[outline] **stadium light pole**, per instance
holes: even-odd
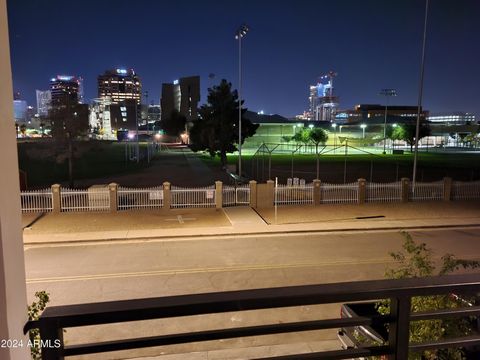
[[[387,119],[388,105],[388,101],[389,97],[396,96],[397,96],[396,91],[395,89],[382,89],[380,93],[380,95],[382,95],[386,97],[385,115],[384,122],[383,140],[384,144],[383,149],[383,154],[386,154],[386,133]]]
[[[242,39],[247,33],[249,29],[246,24],[242,24],[237,30],[235,34],[235,39],[238,40],[238,45],[239,67],[238,71],[239,75],[238,94],[238,101],[239,105],[238,106],[239,110],[238,129],[238,174],[241,178],[242,174],[242,162],[241,158],[242,136],[242,109],[241,94],[242,72],[242,56],[241,45]]]
[[[363,134],[363,138],[365,138],[365,130],[367,126],[366,124],[361,124],[360,126],[362,130]]]
[[[420,122],[420,116],[421,112],[423,91],[424,75],[425,54],[426,42],[427,27],[428,13],[429,0],[426,0],[425,4],[424,27],[423,36],[422,53],[420,70],[419,89],[418,97],[417,114],[416,125],[415,138],[414,161],[413,165],[412,186],[412,191],[415,192],[415,187],[416,181],[418,150],[418,146]]]
[[[334,130],[334,155],[336,151],[336,131],[337,125],[338,124],[334,123],[330,126],[332,126]]]

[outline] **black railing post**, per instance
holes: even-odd
[[[41,344],[40,343],[41,349],[42,360],[63,360],[64,358],[63,352],[64,348],[63,335],[63,329],[59,327],[56,321],[40,321],[40,327],[39,325]]]
[[[389,325],[389,345],[392,351],[392,355],[390,355],[390,360],[407,360],[409,352],[409,328],[411,304],[411,298],[407,296],[395,298],[390,299],[390,314],[392,317],[392,321]]]

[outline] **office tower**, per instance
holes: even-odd
[[[161,108],[162,114],[162,119],[168,118],[173,110],[175,109],[187,118],[187,122],[191,122],[198,118],[198,104],[200,100],[200,76],[189,76],[191,77],[186,77],[176,80],[172,83],[166,83],[162,84]]]
[[[119,104],[127,100],[134,100],[137,104],[141,104],[142,88],[141,81],[140,79],[133,69],[117,69],[113,70],[108,70],[102,75],[98,76],[98,98],[110,98],[111,104]]]
[[[79,103],[79,92],[80,82],[78,78],[74,76],[62,75],[57,75],[56,77],[52,78],[50,82],[51,100],[51,106],[64,106],[71,105]]]
[[[50,107],[52,95],[50,90],[46,90],[44,91],[40,90],[36,90],[37,112],[40,116],[47,116]]]

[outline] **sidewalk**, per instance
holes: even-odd
[[[115,213],[101,212],[46,214],[24,230],[24,245],[45,244],[55,244],[77,242],[100,242],[118,240],[153,239],[175,240],[181,238],[267,234],[284,233],[348,231],[359,231],[429,228],[463,226],[480,226],[480,201],[450,202],[439,202],[370,204],[358,205],[323,205],[315,207],[310,205],[296,206],[278,206],[276,222],[274,209],[262,209],[257,212],[249,207],[233,207],[220,210],[210,209],[177,209],[168,211],[154,210],[132,211],[123,211]],[[35,220],[35,215],[24,215],[24,226]]]

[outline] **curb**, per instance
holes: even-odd
[[[74,244],[96,244],[113,242],[118,241],[150,241],[155,240],[172,241],[181,239],[185,240],[217,238],[225,237],[258,236],[304,234],[340,233],[343,232],[376,232],[381,231],[396,230],[400,231],[405,230],[441,229],[480,227],[480,223],[469,223],[471,224],[439,225],[416,225],[397,227],[393,226],[371,227],[364,228],[354,227],[350,227],[334,229],[322,229],[288,230],[259,231],[247,233],[239,232],[233,232],[214,234],[202,234],[192,235],[188,234],[170,235],[164,235],[129,237],[114,237],[98,239],[84,239],[66,240],[39,242],[24,241],[24,246],[35,247]]]

